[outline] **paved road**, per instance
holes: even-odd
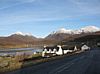
[[[60,59],[44,63],[31,67],[20,70],[19,70],[9,73],[6,74],[100,74],[100,50],[98,49],[94,49],[96,50],[85,51],[87,52],[82,53],[67,57],[64,57]]]

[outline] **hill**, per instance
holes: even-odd
[[[28,33],[25,33],[19,32],[9,35],[11,36],[4,37],[0,37],[0,48],[15,48],[30,47],[43,47],[45,45],[55,45],[59,44],[66,45],[75,45],[75,44],[79,45],[83,43],[86,43],[90,45],[97,44],[95,43],[100,42],[100,32],[99,28],[92,26],[87,26],[89,27],[85,27],[78,30],[67,30],[63,28],[52,33],[47,36],[48,37],[42,38],[38,38]]]

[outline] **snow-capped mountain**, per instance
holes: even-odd
[[[29,33],[17,32],[14,33],[7,37],[10,39],[13,39],[17,41],[18,40],[26,42],[30,42],[36,40],[37,40],[37,38],[31,34]]]
[[[66,33],[71,34],[72,32],[72,30],[68,30],[64,28],[59,29],[56,33]]]
[[[100,39],[100,28],[93,26],[86,26],[86,27],[76,30],[68,30],[64,28],[58,29],[60,30],[55,31],[47,36],[48,37],[43,38],[39,39],[41,38],[37,38],[34,36],[31,35],[33,34],[27,33],[17,32],[10,35],[11,36],[4,37],[0,37],[0,43],[2,47],[6,47],[7,45],[7,49],[8,48],[13,46],[14,48],[17,44],[18,49],[20,47],[26,47],[26,43],[27,44],[30,46],[31,45],[37,45],[35,46],[39,45],[40,45],[40,46],[45,44],[49,45],[56,44],[63,42],[67,43],[66,42],[66,41],[70,41],[74,40],[75,42],[75,39],[77,43],[77,40],[80,41],[82,40],[87,41],[86,39],[91,39],[89,40],[94,39],[95,41],[95,39],[99,41],[100,41],[99,37]],[[24,44],[25,46],[23,46]],[[80,35],[77,35],[78,34]]]
[[[32,36],[32,34],[30,33],[25,33],[18,31],[20,32],[17,32],[13,33],[13,34],[25,36]]]
[[[81,28],[82,29],[74,30],[68,29],[68,30],[64,28],[62,28],[52,33],[53,34],[63,33],[70,34],[81,34],[82,32],[87,33],[93,32],[100,31],[100,28],[99,28],[95,26],[88,26]]]
[[[69,29],[68,30],[64,28],[62,28],[56,31],[54,31],[45,38],[47,39],[51,39],[56,40],[57,39],[59,41],[66,39],[68,39],[74,36],[76,37],[77,36],[84,35],[88,34],[87,35],[95,32],[100,31],[100,28],[93,26],[88,26],[81,28],[77,30],[73,30]],[[78,34],[80,35],[77,35]]]
[[[81,28],[81,31],[88,32],[93,32],[100,31],[100,28],[99,28],[95,26],[87,26],[83,28]]]

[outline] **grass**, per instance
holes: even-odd
[[[12,71],[18,69],[19,69],[25,66],[31,65],[34,64],[30,62],[33,62],[31,61],[35,59],[34,58],[36,59],[41,56],[41,53],[37,54],[27,55],[17,55],[14,57],[0,57],[0,72],[2,73],[3,72]],[[34,63],[35,63],[36,62],[34,62]]]
[[[0,72],[2,72],[11,71],[16,69],[21,68],[22,63],[17,61],[16,60],[15,58],[7,57],[0,57],[1,58],[0,61]]]
[[[15,57],[0,57],[0,71],[1,73],[15,70],[28,67],[41,63],[46,62],[57,59],[68,56],[76,54],[77,53],[72,53],[65,55],[60,56],[56,56],[48,58],[42,58],[41,54],[42,55],[41,53],[37,53],[39,54],[25,55],[19,55],[21,56],[16,55]]]

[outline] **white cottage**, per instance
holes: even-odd
[[[58,51],[56,51],[56,54],[59,55],[63,55],[63,51],[61,46],[59,45],[57,45],[58,49]]]
[[[75,51],[79,50],[78,49],[75,45],[74,50]]]
[[[42,57],[48,57],[56,55],[63,55],[63,51],[60,45],[55,46],[57,47],[48,47],[44,46],[44,49],[42,53]]]
[[[82,51],[89,50],[91,48],[89,46],[85,45],[84,44],[81,48]]]
[[[73,52],[74,50],[66,48],[65,49],[63,48],[59,45],[58,45],[54,47],[48,47],[44,46],[44,49],[42,53],[42,57],[48,57],[52,56],[59,55],[67,54],[69,52]]]
[[[73,48],[71,48],[64,46],[66,47],[62,47],[64,54],[66,54],[70,53],[74,51]]]
[[[64,54],[66,54],[70,52],[73,52],[73,50],[68,50],[70,49],[66,50],[62,50],[64,51]]]

